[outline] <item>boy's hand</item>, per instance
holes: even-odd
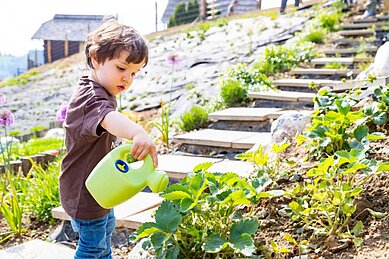
[[[157,153],[155,145],[152,140],[147,134],[143,132],[139,132],[138,134],[134,135],[133,140],[132,138],[133,145],[131,150],[130,153],[134,158],[138,160],[142,160],[149,154],[150,154],[154,162],[154,167],[157,168],[158,166],[158,162]]]

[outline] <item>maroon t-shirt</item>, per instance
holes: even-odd
[[[85,183],[86,179],[97,164],[112,148],[116,138],[100,126],[100,123],[108,113],[116,110],[117,105],[115,97],[110,95],[104,88],[92,80],[87,75],[80,78],[78,88],[74,91],[69,103],[66,119],[64,125],[66,135],[65,144],[66,142],[67,153],[62,162],[61,173],[59,179],[61,204],[68,215],[73,218],[85,220],[90,219],[95,219],[104,216],[109,210],[103,208],[95,201],[86,188]]]

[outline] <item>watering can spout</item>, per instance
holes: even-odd
[[[141,191],[148,185],[152,191],[157,193],[162,191],[167,187],[169,180],[166,172],[155,170],[151,156],[149,155],[144,159],[143,164],[140,168],[135,168],[130,164],[125,161],[132,147],[131,143],[120,146],[114,149],[109,153],[98,163],[85,182],[86,187],[92,196],[101,207],[108,209],[118,205],[126,201]]]

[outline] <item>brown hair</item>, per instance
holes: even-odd
[[[94,54],[98,63],[103,63],[107,60],[118,58],[122,50],[130,52],[126,60],[127,63],[138,64],[145,60],[145,67],[148,62],[148,48],[145,39],[132,27],[120,24],[115,20],[109,20],[103,24],[96,30],[88,34],[85,44],[85,53],[88,66],[93,69],[92,58]]]

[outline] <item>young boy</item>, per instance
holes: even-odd
[[[75,258],[111,258],[111,237],[115,227],[115,219],[113,209],[109,210],[100,207],[85,187],[85,181],[98,162],[112,149],[117,137],[132,140],[133,146],[130,154],[135,158],[142,161],[149,153],[152,157],[157,168],[157,154],[155,146],[145,130],[122,114],[116,111],[116,96],[129,88],[135,76],[148,63],[148,49],[145,41],[141,35],[132,28],[113,21],[108,21],[95,31],[89,34],[86,41],[85,52],[87,63],[90,69],[90,74],[81,77],[68,105],[68,112],[64,124],[66,132],[66,141],[67,154],[63,159],[60,178],[60,197],[63,208],[71,218],[72,227],[79,234],[79,238]],[[115,188],[113,185],[106,188]]]

